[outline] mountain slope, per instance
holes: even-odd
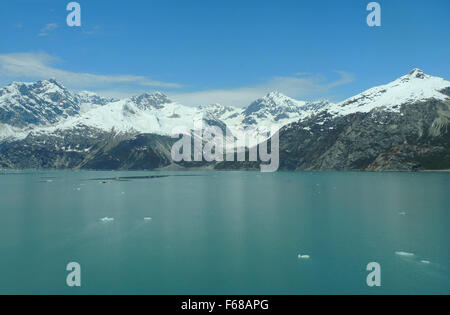
[[[330,104],[328,101],[309,102],[296,100],[278,92],[272,92],[253,102],[246,108],[225,120],[231,125],[239,125],[257,128],[269,128],[273,126],[277,126],[281,127],[292,122],[297,121],[303,118],[318,112],[319,111]]]
[[[197,108],[189,107],[173,102],[162,93],[145,94],[118,101],[91,100],[96,96],[85,92],[83,101],[69,99],[76,93],[70,93],[68,101],[52,103],[75,109],[75,114],[64,113],[56,118],[52,116],[35,116],[42,119],[42,124],[21,131],[8,124],[0,123],[0,133],[10,135],[7,141],[0,141],[0,168],[151,169],[172,166],[187,168],[192,167],[214,167],[218,169],[249,169],[258,168],[258,163],[227,162],[223,163],[172,163],[170,156],[170,149],[175,140],[170,137],[174,127],[183,126],[192,129],[196,123],[205,123],[218,126],[224,131],[231,130],[239,143],[242,131],[253,130],[252,137],[272,126],[280,127],[280,168],[291,170],[361,170],[376,171],[393,170],[450,169],[450,81],[427,75],[416,68],[408,74],[390,83],[363,92],[340,103],[333,104],[326,101],[312,102],[295,101],[279,93],[270,93],[244,109],[223,106],[216,104]],[[40,87],[39,100],[50,100],[53,91]],[[79,104],[91,104],[92,108],[84,111]],[[64,95],[64,91],[58,91],[57,95]],[[54,118],[58,122],[48,125]]]
[[[286,127],[280,133],[280,153],[281,167],[285,169],[308,170],[396,170],[441,169],[450,168],[450,145],[449,141],[450,109],[450,101],[429,100],[401,106],[400,113],[376,110],[366,113],[362,112],[351,114],[345,116],[331,117],[326,113]],[[425,161],[434,157],[440,157],[439,163]]]
[[[251,130],[250,136],[253,141],[261,141],[266,138],[265,133],[272,127],[280,128],[290,123],[312,114],[329,103],[325,102],[308,103],[293,100],[279,93],[271,93],[260,100],[257,110],[254,103],[248,108],[244,109],[216,104],[195,108],[173,102],[165,95],[159,92],[151,94],[147,93],[118,101],[105,102],[101,99],[95,99],[96,96],[84,92],[78,94],[77,100],[84,100],[83,107],[75,105],[76,109],[70,117],[64,116],[55,118],[56,123],[50,125],[45,123],[39,126],[31,125],[27,132],[17,132],[17,139],[23,138],[28,134],[50,135],[56,132],[67,132],[84,128],[88,130],[87,134],[92,134],[94,129],[100,132],[115,132],[125,134],[131,134],[146,133],[167,136],[171,136],[175,128],[182,127],[188,130],[192,130],[203,125],[218,126],[224,133],[237,138],[241,146],[245,143],[246,131]],[[12,134],[4,127],[4,138]],[[88,106],[85,104],[90,104],[91,108],[87,110]],[[54,104],[55,108],[60,105]]]
[[[450,169],[450,144],[449,137],[450,115],[450,97],[443,92],[448,91],[450,83],[443,79],[426,75],[421,70],[415,69],[407,75],[389,84],[373,88],[338,104],[329,106],[317,115],[286,127],[280,133],[280,158],[282,162],[282,168],[304,170],[353,170],[357,169],[378,171],[389,170]]]
[[[341,103],[333,104],[326,109],[334,115],[346,115],[358,112],[369,112],[375,108],[382,108],[389,111],[399,112],[401,104],[410,104],[421,101],[430,99],[434,99],[443,101],[449,98],[446,92],[450,87],[450,82],[438,77],[431,76],[426,74],[421,70],[416,68],[406,75],[388,84],[372,88],[362,93],[348,99]]]
[[[70,117],[78,116],[83,110],[87,111],[91,108],[109,103],[112,99],[103,98],[93,93],[83,92],[79,94],[70,91],[54,80],[46,80],[33,83],[21,83],[15,82],[1,89],[0,90],[0,123],[6,124],[13,127],[24,128],[35,126],[44,126],[58,123]]]

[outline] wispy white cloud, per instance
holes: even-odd
[[[48,24],[42,28],[38,35],[40,37],[48,36],[50,32],[58,28],[58,24],[56,23],[50,23]]]
[[[303,73],[299,73],[289,76],[277,76],[258,84],[225,89],[214,89],[183,92],[174,92],[173,89],[183,88],[184,86],[178,83],[165,82],[152,80],[144,76],[130,75],[107,75],[75,72],[59,69],[54,65],[61,60],[45,53],[13,53],[11,54],[0,54],[0,77],[4,79],[33,80],[54,78],[72,89],[94,91],[102,95],[120,98],[126,97],[146,91],[150,88],[165,91],[174,100],[184,104],[194,106],[215,103],[237,106],[246,106],[256,99],[272,91],[277,91],[298,99],[322,98],[332,92],[334,88],[353,82],[353,76],[345,71],[336,71],[339,77],[331,81],[322,75]]]
[[[73,72],[59,69],[53,65],[60,60],[48,54],[44,53],[14,53],[10,54],[0,54],[0,75],[5,78],[18,79],[29,79],[33,80],[38,79],[46,79],[53,78],[74,89],[89,89],[93,90],[105,88],[106,89],[114,85],[126,84],[146,87],[169,88],[181,88],[182,84],[151,80],[144,76],[128,75],[106,75],[98,74]]]
[[[341,71],[336,71],[340,76],[337,80],[331,81],[326,80],[322,75],[310,75],[302,73],[303,77],[287,76],[281,76],[275,77],[263,83],[257,85],[226,89],[207,90],[185,93],[175,93],[169,94],[173,99],[187,105],[201,105],[215,103],[219,103],[225,105],[246,106],[256,99],[261,97],[266,94],[273,91],[277,91],[292,97],[300,99],[312,96],[323,95],[327,93],[334,88],[349,83],[353,81],[353,76],[347,72]]]

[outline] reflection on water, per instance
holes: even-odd
[[[263,174],[252,172],[87,172],[53,171],[49,172],[7,172],[0,177],[1,204],[0,213],[0,293],[52,293],[255,294],[354,293],[450,293],[450,234],[448,228],[450,221],[450,173],[289,173]],[[83,281],[81,289],[65,288],[66,264],[73,261],[81,263]],[[366,265],[371,262],[379,262],[382,270],[382,288],[366,287]]]

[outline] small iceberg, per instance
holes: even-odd
[[[111,222],[115,221],[114,220],[114,218],[105,217],[99,220],[101,220],[101,221],[106,223]]]
[[[405,257],[414,257],[415,255],[416,254],[402,251],[398,251],[394,253],[398,256]]]
[[[310,259],[310,256],[308,255],[303,255],[299,254],[298,257],[298,259],[302,260],[306,260]]]

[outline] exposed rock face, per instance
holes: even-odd
[[[20,83],[14,83],[0,90],[0,94],[2,106],[0,108],[0,122],[7,123],[12,126],[19,127],[25,127],[31,124],[36,125],[42,125],[55,123],[62,119],[78,114],[80,110],[80,106],[74,97],[66,90],[59,85],[54,81],[49,81],[40,81],[32,84]]]
[[[402,106],[400,112],[388,112],[376,109],[368,113],[355,113],[350,115],[334,117],[327,112],[323,112],[304,121],[289,125],[280,131],[280,170],[331,170],[404,171],[450,169],[450,102],[432,100],[425,103],[418,103]],[[174,164],[171,159],[171,147],[176,140],[169,137],[146,134],[120,134],[104,132],[92,129],[81,128],[66,132],[60,132],[53,135],[31,135],[23,140],[0,143],[0,168],[32,169],[53,168],[122,170],[153,169],[165,167]],[[217,169],[259,169],[259,163],[252,162],[194,163],[183,162],[178,164],[183,167],[213,167]]]
[[[139,96],[131,97],[131,101],[135,103],[138,108],[142,110],[150,109],[154,108],[155,109],[160,109],[164,107],[164,104],[168,104],[173,102],[164,94],[159,92],[154,92],[156,93],[148,94],[150,93],[145,93]]]
[[[87,159],[77,166],[79,168],[89,169],[122,170],[148,170],[165,167],[172,163],[171,156],[171,149],[173,142],[171,138],[155,135],[141,134],[129,139],[123,140],[113,144],[109,140],[102,145]]]
[[[0,90],[0,123],[4,123],[14,127],[24,128],[32,125],[39,126],[43,126],[57,123],[65,119],[78,115],[84,106],[98,105],[100,106],[112,101],[112,99],[103,98],[93,93],[83,92],[79,94],[71,92],[54,80],[46,80],[33,83],[13,83],[1,89]]]
[[[305,112],[311,112],[311,110],[317,111],[329,104],[327,101],[311,102],[298,101],[288,97],[278,92],[272,92],[250,104],[242,113],[243,117],[242,123],[249,125],[255,125],[262,119],[270,119],[275,122],[293,117],[302,118]]]
[[[92,130],[81,129],[75,131],[59,133],[51,136],[45,135],[31,135],[23,140],[0,143],[0,167],[5,168],[28,169],[86,169],[117,170],[151,169],[160,168],[171,164],[170,150],[174,140],[164,136],[142,134],[138,135],[109,133]]]
[[[327,101],[308,102],[298,101],[276,92],[271,93],[252,103],[246,110],[216,104],[197,108],[189,107],[173,102],[162,93],[144,94],[118,101],[104,98],[89,92],[73,93],[54,80],[31,83],[14,83],[0,90],[0,168],[35,169],[47,168],[66,169],[157,169],[167,167],[234,169],[259,169],[259,162],[183,162],[176,164],[171,159],[171,147],[176,140],[170,137],[173,126],[185,126],[189,132],[198,121],[220,128],[224,134],[229,134],[228,140],[238,139],[240,131],[232,127],[240,127],[244,130],[255,126],[258,133],[273,125],[280,129],[280,169],[291,170],[331,170],[406,171],[450,169],[450,82],[440,78],[431,76],[418,69],[414,70],[390,83],[370,89],[339,103],[334,104]]]
[[[431,100],[425,103],[416,103],[402,106],[400,112],[389,112],[376,109],[368,113],[356,113],[345,116],[333,117],[326,112],[301,122],[293,124],[283,129],[280,133],[280,160],[282,169],[309,170],[365,170],[378,171],[391,170],[450,169],[450,140],[449,136],[450,116],[450,102]]]

